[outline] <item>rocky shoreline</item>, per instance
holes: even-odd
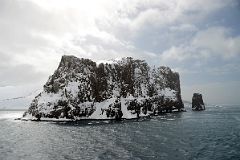
[[[139,116],[139,118],[124,118],[118,119],[114,118],[98,119],[94,119],[86,117],[86,118],[73,119],[59,118],[44,118],[38,119],[35,117],[22,117],[14,119],[15,120],[25,121],[42,122],[78,122],[95,121],[129,121],[134,120],[139,121],[137,120],[141,121],[153,118],[154,117],[162,116],[168,114],[166,113],[163,113],[154,115],[153,114],[149,115]],[[182,112],[186,112],[186,110],[184,109],[180,111],[176,110],[174,110],[169,114],[174,114]]]

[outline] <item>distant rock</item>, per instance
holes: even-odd
[[[165,112],[171,112],[175,109],[180,111],[184,106],[181,97],[181,93],[179,75],[177,72],[173,72],[169,67],[160,67],[151,69],[145,61],[141,60],[136,60],[130,57],[121,59],[121,60],[98,64],[89,59],[78,58],[74,56],[63,56],[57,69],[52,76],[51,75],[43,88],[42,92],[34,98],[28,110],[23,117],[43,118],[90,119],[105,119],[136,118],[153,114],[159,114]]]
[[[202,94],[198,93],[194,93],[192,99],[192,110],[198,111],[205,110],[205,106],[203,101]]]

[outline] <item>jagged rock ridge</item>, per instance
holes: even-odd
[[[182,102],[179,75],[177,72],[173,72],[169,67],[162,67],[151,69],[145,61],[141,60],[136,60],[130,57],[124,58],[121,60],[110,63],[102,63],[98,64],[89,59],[78,58],[73,56],[68,56],[64,55],[57,69],[44,86],[44,90],[38,95],[33,100],[28,110],[24,115],[25,117],[30,115],[34,117],[63,118],[73,118],[75,119],[90,118],[102,119],[107,118],[114,118],[115,116],[112,112],[117,113],[117,110],[121,110],[123,114],[123,118],[134,118],[140,115],[156,114],[163,112],[170,112],[174,109],[180,110],[184,107]],[[118,107],[115,106],[119,103]]]

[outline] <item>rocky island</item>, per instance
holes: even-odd
[[[203,101],[202,94],[198,93],[194,93],[192,99],[192,110],[196,111],[200,111],[205,110],[205,106]]]
[[[181,92],[179,74],[173,71],[168,67],[163,66],[155,68],[156,67],[151,68],[144,60],[140,60],[129,57],[105,63],[97,63],[89,59],[78,58],[74,56],[63,55],[61,60],[59,66],[43,87],[43,91],[34,98],[28,110],[24,113],[23,118],[36,119],[40,120],[45,118],[50,119],[68,119],[72,120],[91,119],[127,119],[138,118],[142,116],[156,115],[168,112],[177,111],[181,111],[184,107],[181,97]]]

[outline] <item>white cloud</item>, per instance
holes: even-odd
[[[196,36],[194,38],[192,44],[194,46],[198,48],[196,49],[206,49],[210,51],[213,54],[219,55],[223,57],[224,58],[231,58],[237,55],[240,55],[240,36],[236,36],[236,37],[230,35],[230,31],[226,28],[222,27],[212,27],[205,30],[198,32]]]
[[[175,60],[181,62],[191,59],[199,59],[203,61],[205,59],[216,56],[225,59],[233,58],[239,55],[240,55],[240,36],[231,36],[230,31],[229,29],[222,27],[212,27],[210,28],[205,29],[207,30],[203,30],[196,32],[196,34],[193,38],[189,40],[189,42],[183,45],[182,44],[178,46],[173,46],[170,48],[164,51],[160,56],[161,57],[163,61],[170,61]]]
[[[178,31],[183,32],[196,32],[198,29],[195,25],[191,24],[181,24],[177,26],[171,26],[170,29],[171,31],[178,32]]]
[[[150,62],[158,62],[159,52],[147,49],[145,45],[154,43],[154,46],[163,46],[164,51],[160,58],[160,60],[179,62],[185,62],[185,60],[197,59],[199,56],[205,58],[213,54],[225,57],[234,57],[239,54],[239,37],[235,37],[220,29],[214,30],[214,28],[202,31],[196,24],[200,23],[212,13],[232,4],[232,0],[228,1],[218,0],[208,1],[210,0],[167,0],[100,0],[90,0],[86,1],[74,0],[10,0],[1,0],[0,5],[0,71],[2,80],[1,85],[22,85],[30,83],[35,83],[41,76],[43,80],[55,70],[62,55],[63,54],[72,54],[80,57],[91,58],[95,60],[104,59],[109,59],[127,56],[133,56],[137,58],[146,59]],[[188,37],[192,34],[196,33],[192,43],[184,38]],[[135,41],[144,41],[143,46],[137,46]],[[161,35],[163,35],[161,44],[159,41]],[[169,48],[164,48],[167,42]],[[149,38],[145,36],[152,36],[152,39]],[[13,73],[18,70],[18,74]],[[212,38],[213,42],[208,38]]]
[[[99,43],[88,41],[80,46],[73,45],[71,50],[67,50],[70,54],[77,52],[81,56],[91,57],[96,52],[101,52],[107,50],[109,56],[116,57],[117,51],[119,56],[123,56],[128,54],[133,55],[138,55],[147,53],[149,51],[141,51],[131,44],[131,38],[151,29],[160,30],[160,28],[170,24],[177,27],[172,30],[196,30],[193,24],[183,22],[188,21],[189,15],[184,13],[195,11],[193,15],[201,14],[203,10],[208,13],[227,5],[227,3],[219,0],[214,0],[214,3],[207,1],[181,1],[173,0],[169,1],[161,0],[141,0],[143,1],[134,0],[130,2],[126,0],[112,1],[105,0],[101,1],[82,1],[74,0],[70,1],[62,0],[44,0],[38,1],[34,0],[18,1],[1,1],[2,5],[0,20],[0,32],[1,36],[0,41],[0,45],[1,51],[7,54],[12,54],[13,60],[17,60],[17,63],[29,63],[32,61],[32,65],[43,70],[40,63],[44,64],[47,60],[51,64],[53,59],[59,59],[60,53],[56,54],[54,50],[59,50],[66,48],[66,44],[72,43],[72,39],[87,38],[91,38],[90,34],[101,39]],[[55,66],[47,65],[46,68],[51,68]],[[49,61],[45,57],[52,57]],[[180,26],[176,24],[180,22]]]
[[[94,60],[110,59],[114,59],[124,57],[131,56],[136,58],[147,59],[148,59],[155,56],[155,54],[150,52],[140,50],[133,45],[128,41],[124,41],[118,39],[112,35],[107,33],[108,32],[102,32],[99,34],[90,34],[83,36],[77,36],[73,37],[73,39],[65,45],[63,50],[62,53],[70,53],[79,57],[85,57],[90,58]]]
[[[178,47],[172,46],[171,48],[163,52],[160,56],[163,62],[164,61],[174,61],[174,60],[178,61],[182,61],[192,58],[192,56],[194,56],[191,51],[190,48],[188,48],[184,46],[180,46]]]

